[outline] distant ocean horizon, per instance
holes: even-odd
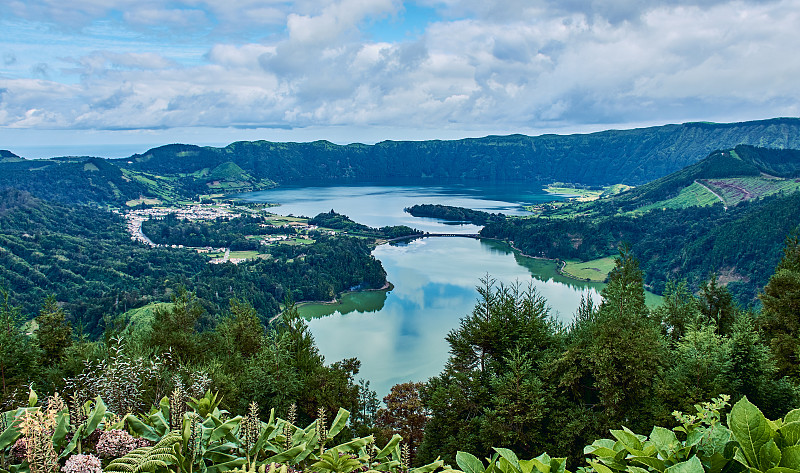
[[[106,158],[121,158],[128,157],[134,154],[141,153],[165,143],[159,144],[111,144],[59,145],[17,146],[6,146],[0,145],[0,149],[6,149],[21,157],[29,159],[36,159],[69,156],[86,156]]]
[[[69,156],[82,156],[106,158],[111,159],[128,157],[136,154],[140,154],[157,147],[172,143],[170,142],[135,144],[64,144],[42,145],[5,145],[0,142],[0,149],[5,149],[23,158],[30,159],[38,159]],[[187,143],[202,146],[224,147],[229,143]]]

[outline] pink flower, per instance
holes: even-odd
[[[100,459],[95,456],[90,454],[85,455],[79,454],[70,456],[66,461],[65,464],[60,470],[64,473],[102,473],[102,468]]]
[[[139,446],[137,440],[129,434],[122,430],[117,429],[103,432],[100,437],[96,446],[96,450],[99,456],[103,458],[118,458],[125,455]]]

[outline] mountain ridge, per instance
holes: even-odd
[[[694,122],[624,130],[607,130],[586,134],[528,136],[518,134],[454,140],[402,141],[382,141],[372,145],[357,143],[338,145],[322,140],[304,143],[257,141],[238,141],[221,148],[179,144],[164,145],[118,161],[121,166],[144,172],[195,172],[201,168],[213,168],[227,161],[233,162],[257,178],[267,178],[282,184],[310,179],[329,180],[351,179],[420,178],[581,182],[587,184],[611,184],[620,182],[638,185],[668,174],[699,160],[714,150],[732,148],[740,144],[777,148],[800,148],[800,118],[776,118],[766,120],[720,124]]]

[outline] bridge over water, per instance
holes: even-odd
[[[387,240],[389,242],[408,240],[419,238],[428,237],[464,237],[469,238],[478,239],[482,238],[480,234],[474,233],[475,234],[463,233],[425,233],[423,234],[417,234],[404,236],[391,239]]]

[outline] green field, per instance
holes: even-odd
[[[563,195],[569,197],[573,200],[580,202],[587,202],[595,200],[599,198],[618,194],[633,187],[622,184],[616,184],[603,187],[599,189],[590,189],[572,186],[567,184],[559,183],[552,183],[543,189],[550,194]]]
[[[702,185],[695,182],[680,191],[678,195],[672,198],[641,207],[633,211],[633,213],[644,213],[653,209],[680,208],[686,208],[696,206],[706,206],[721,202],[715,195]]]
[[[599,189],[587,189],[572,187],[559,183],[555,183],[545,187],[545,191],[551,194],[566,196],[579,201],[590,201],[599,198],[603,191]]]
[[[235,259],[254,259],[258,257],[259,253],[256,251],[231,251],[228,258]]]
[[[605,257],[603,258],[582,262],[575,260],[566,261],[561,271],[566,275],[570,276],[577,279],[589,281],[600,282],[604,281],[615,265],[615,257]]]
[[[304,245],[309,245],[315,243],[315,240],[311,239],[298,238],[294,238],[294,239],[279,241],[280,244],[289,245],[293,245],[297,246]]]
[[[148,205],[158,205],[162,203],[159,199],[151,198],[140,198],[136,199],[130,200],[126,202],[126,206],[132,207],[143,204]]]

